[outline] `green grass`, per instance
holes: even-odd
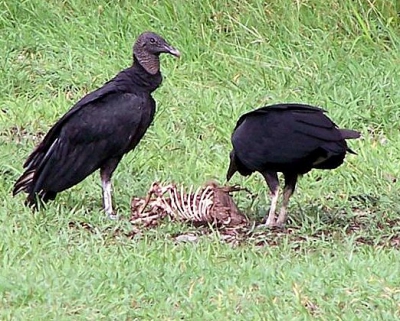
[[[7,2],[0,3],[0,168],[1,226],[0,319],[5,320],[309,320],[394,320],[400,318],[400,254],[400,187],[399,76],[400,22],[395,0],[302,1],[194,1],[56,1],[36,1]],[[11,197],[12,186],[22,171],[22,164],[43,133],[84,94],[100,86],[117,72],[130,64],[132,44],[139,33],[149,29],[158,32],[182,52],[181,60],[162,57],[163,85],[154,94],[158,108],[155,121],[136,151],[125,157],[114,175],[115,198],[119,214],[128,219],[131,196],[144,195],[154,180],[200,185],[212,178],[223,183],[230,149],[230,135],[238,116],[251,109],[278,102],[302,102],[324,107],[339,126],[360,130],[364,138],[349,143],[358,154],[348,156],[344,165],[333,171],[313,171],[302,178],[290,205],[290,227],[286,233],[257,231],[236,246],[221,241],[218,231],[201,236],[194,243],[176,243],[174,235],[196,231],[194,227],[166,222],[157,228],[146,230],[133,238],[125,236],[133,229],[127,222],[109,222],[101,211],[101,190],[97,173],[61,195],[44,210],[34,214],[23,206],[23,196]],[[265,184],[259,175],[248,178],[235,177],[233,183],[245,185],[259,196],[252,206],[245,196],[237,196],[238,205],[254,219],[262,217],[269,205],[264,198]],[[71,222],[87,222],[94,230],[73,227]]]

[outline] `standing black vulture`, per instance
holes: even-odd
[[[262,174],[271,192],[271,205],[266,223],[267,226],[282,226],[286,221],[289,199],[294,192],[298,176],[309,172],[312,168],[323,169],[334,169],[341,165],[347,152],[355,154],[352,150],[348,148],[345,139],[354,139],[360,137],[360,133],[352,130],[340,129],[324,114],[325,111],[319,108],[300,104],[279,104],[261,108],[242,115],[237,123],[231,138],[233,149],[230,154],[230,164],[227,173],[228,182],[237,170],[241,175],[247,176],[256,171]],[[285,181],[281,211],[276,221],[275,213],[279,191],[278,171],[283,173]]]
[[[144,32],[138,38],[133,47],[133,62],[130,67],[120,72],[100,88],[88,94],[75,104],[49,131],[42,141],[24,163],[25,171],[15,184],[13,191],[13,196],[22,191],[28,193],[26,203],[30,206],[37,206],[37,197],[44,202],[55,199],[56,194],[77,184],[99,168],[103,191],[103,201],[104,209],[110,218],[114,217],[111,192],[111,176],[124,155],[135,148],[152,122],[156,109],[156,105],[151,93],[159,87],[162,81],[159,56],[163,52],[179,57],[180,53],[157,34],[150,32]]]

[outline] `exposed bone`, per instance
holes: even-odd
[[[174,184],[168,184],[164,185],[158,182],[154,182],[144,198],[133,198],[131,204],[132,217],[130,221],[134,224],[138,224],[151,225],[167,216],[174,220],[205,224],[215,224],[225,226],[239,225],[247,223],[247,219],[239,210],[233,200],[230,193],[240,191],[247,190],[236,186],[225,186],[221,187],[214,183],[210,183],[203,187],[198,187],[195,191],[193,186],[190,186],[186,194],[183,186],[178,187]]]

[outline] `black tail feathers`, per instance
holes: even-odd
[[[352,130],[346,129],[339,129],[339,130],[341,134],[343,139],[355,139],[360,138],[361,134],[360,132]]]

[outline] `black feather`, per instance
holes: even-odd
[[[304,173],[310,170],[317,159],[321,157],[329,158],[334,156],[343,157],[348,149],[341,130],[328,118],[320,108],[297,104],[282,104],[261,108],[245,114],[239,119],[232,135],[232,142],[236,158],[249,172],[262,171],[266,169],[278,172],[293,171]],[[336,160],[332,166],[338,165]],[[358,133],[354,131],[346,131],[346,132]]]
[[[227,173],[227,181],[231,178],[237,170],[244,177],[254,172],[260,172],[264,176],[271,191],[275,196],[279,185],[277,173],[282,172],[285,178],[284,202],[287,202],[295,187],[298,175],[305,174],[313,168],[322,169],[334,169],[342,164],[347,152],[355,153],[347,147],[345,139],[358,138],[360,133],[352,130],[340,129],[325,115],[325,111],[317,107],[299,104],[280,104],[260,108],[245,114],[240,117],[232,134],[231,140],[233,147],[230,157],[230,163]]]

